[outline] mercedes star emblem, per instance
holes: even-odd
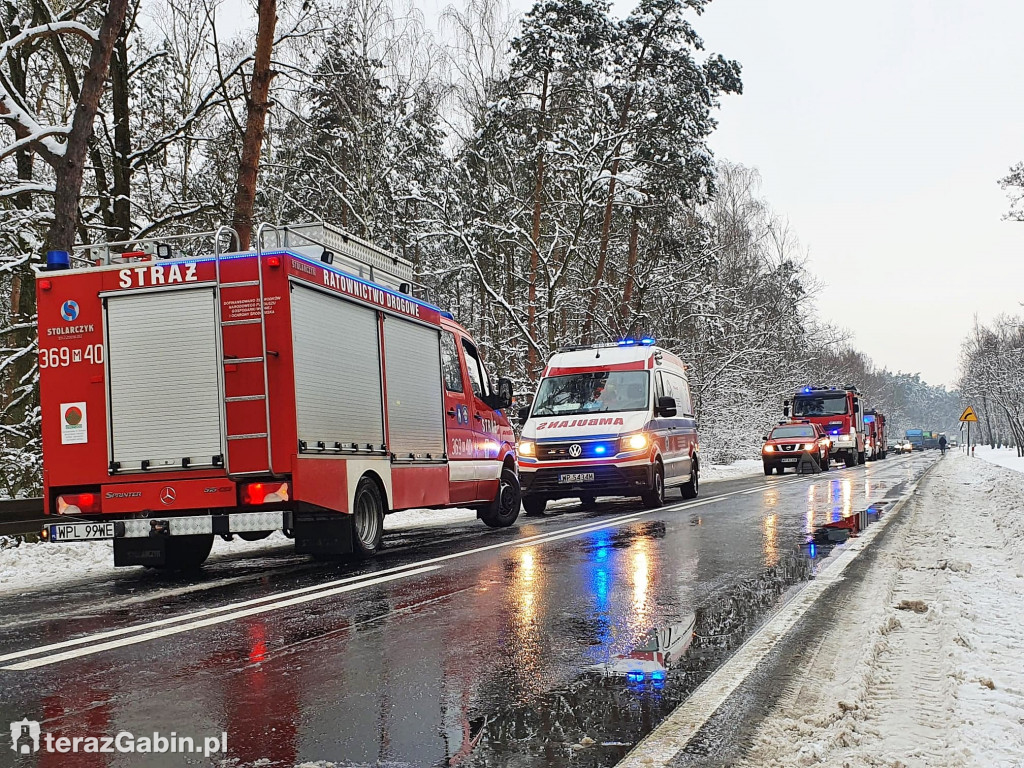
[[[176,493],[173,487],[167,486],[160,491],[160,499],[163,504],[168,505],[172,504],[176,499]]]

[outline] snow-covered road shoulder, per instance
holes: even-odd
[[[1024,611],[1024,475],[954,452],[934,469],[904,509],[905,521],[883,542],[874,565],[843,603],[847,606],[796,667],[784,693],[747,742],[742,766],[1020,766],[1024,751]]]

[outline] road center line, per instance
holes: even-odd
[[[696,508],[738,496],[804,481],[803,477],[751,489],[737,490],[707,499],[695,500],[589,522],[547,533],[542,533],[453,553],[368,574],[359,575],[263,597],[192,612],[183,615],[109,631],[16,652],[0,656],[0,663],[28,657],[42,656],[34,660],[1,667],[5,670],[21,671],[57,663],[66,660],[159,638],[291,606],[438,569],[440,563],[498,549],[539,545],[633,522],[649,515]],[[61,653],[52,652],[83,645],[87,647]]]
[[[285,601],[250,608],[204,619],[161,629],[146,633],[39,658],[4,667],[2,669],[21,671],[49,665],[80,657],[144,642],[263,613],[320,599],[384,583],[440,570],[440,566],[432,566],[407,571],[310,594],[298,596]]]

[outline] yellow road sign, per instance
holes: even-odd
[[[978,422],[978,418],[973,409],[973,407],[968,406],[960,417],[959,422]]]

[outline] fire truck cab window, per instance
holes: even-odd
[[[466,355],[467,368],[472,389],[476,396],[482,398],[489,392],[489,380],[476,351],[475,347],[464,339],[463,344]]]
[[[441,335],[441,347],[442,367],[446,390],[455,393],[462,393],[464,389],[461,369],[454,334],[444,330]]]
[[[827,394],[799,395],[794,400],[793,413],[794,417],[807,416],[822,416],[843,415],[848,413],[847,406],[847,398],[845,392],[836,392]]]

